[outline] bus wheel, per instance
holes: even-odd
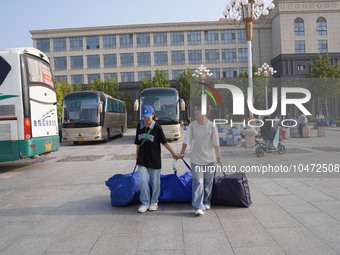
[[[120,132],[119,137],[123,137],[124,129],[122,125],[121,130],[121,134]]]
[[[107,129],[107,138],[105,139],[105,143],[108,143],[110,140],[110,129]]]
[[[75,145],[78,145],[80,143],[77,141],[73,141],[74,146]]]

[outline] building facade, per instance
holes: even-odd
[[[156,70],[163,70],[170,81],[178,78],[181,72],[188,68],[194,70],[201,64],[209,68],[216,79],[236,77],[242,71],[247,71],[247,64],[248,58],[246,36],[244,24],[228,24],[224,18],[218,21],[130,25],[40,30],[31,30],[33,46],[46,53],[51,61],[55,79],[63,79],[73,84],[89,84],[97,77],[105,81],[109,78],[116,78],[122,88],[127,84],[141,81],[144,77],[151,79],[154,75]],[[277,76],[304,76],[305,72],[309,67],[308,62],[313,59],[319,54],[328,53],[332,59],[333,64],[340,64],[340,0],[302,0],[298,1],[290,0],[274,0],[275,8],[266,19],[262,19],[254,23],[252,47],[253,57],[253,63],[260,67],[263,63],[269,63],[278,71]],[[340,110],[334,114],[339,117]]]

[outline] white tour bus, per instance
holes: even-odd
[[[44,53],[34,48],[18,48],[14,49],[0,50],[0,162],[15,160],[22,158],[31,157],[55,151],[59,149],[58,123],[56,94],[49,59]]]
[[[75,145],[80,142],[99,141],[109,142],[110,138],[117,135],[122,136],[127,129],[127,115],[125,102],[112,97],[100,91],[80,91],[78,92],[73,92],[66,95],[63,100],[62,136],[64,141],[72,141]]]
[[[135,102],[134,106],[134,110],[139,112],[139,119],[141,119],[141,110],[144,105],[150,105],[154,108],[156,117],[156,122],[162,126],[164,133],[167,139],[171,139],[178,140],[181,136],[181,127],[180,122],[181,120],[180,115],[181,117],[180,111],[185,111],[185,104],[184,100],[180,99],[178,92],[175,88],[157,87],[152,88],[147,88],[141,91],[139,98]]]

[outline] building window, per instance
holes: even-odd
[[[67,58],[65,57],[54,57],[54,69],[57,70],[66,70],[67,68]]]
[[[151,78],[151,71],[142,71],[138,72],[138,81],[142,81],[143,79],[144,78],[148,78],[146,79],[151,80],[152,76]]]
[[[246,33],[245,29],[240,29],[237,31],[238,37],[238,43],[246,43]]]
[[[84,84],[84,76],[82,75],[71,75],[71,83],[74,84]]]
[[[98,73],[94,74],[89,74],[87,75],[88,83],[89,84],[94,82],[96,78],[100,79],[100,74]]]
[[[103,55],[104,61],[104,68],[113,67],[117,67],[117,55],[115,54],[105,54]]]
[[[228,29],[230,30],[225,30],[221,31],[221,43],[224,44],[235,44],[236,42],[236,34],[235,30],[234,30]]]
[[[100,55],[88,55],[87,58],[87,68],[100,68]]]
[[[53,47],[54,51],[66,51],[66,38],[57,38],[53,39]]]
[[[169,79],[169,71],[167,70],[161,70],[159,71],[163,72],[166,78]]]
[[[45,52],[50,52],[50,39],[37,39],[37,47],[40,51]]]
[[[184,32],[171,32],[170,37],[171,41],[171,45],[173,46],[178,45],[184,45]]]
[[[104,81],[106,82],[110,79],[115,79],[117,82],[117,73],[104,73]]]
[[[134,58],[133,53],[124,53],[120,54],[120,61],[121,67],[130,67],[134,66]]]
[[[228,63],[235,62],[236,62],[236,49],[222,49],[222,62]]]
[[[106,49],[116,48],[116,35],[104,35],[103,38],[103,48]]]
[[[83,38],[81,37],[71,37],[70,40],[70,50],[73,51],[79,50],[83,50]]]
[[[318,40],[317,43],[317,49],[319,53],[324,53],[328,52],[328,41],[326,40]]]
[[[164,51],[160,51],[158,52],[154,52],[154,64],[157,65],[167,65],[168,63],[168,52]]]
[[[183,70],[172,70],[172,80],[174,80],[178,78],[179,78],[181,73],[185,71]]]
[[[57,82],[66,81],[67,83],[67,75],[55,75],[54,78],[54,80],[59,81]]]
[[[129,48],[133,47],[133,34],[121,34],[120,37],[120,48]]]
[[[134,79],[134,72],[122,72],[121,75],[121,82],[132,82],[136,81]]]
[[[248,75],[248,67],[240,67],[239,69],[239,73],[243,72],[241,73],[247,73]],[[235,77],[236,77],[236,76],[235,75]]]
[[[235,68],[223,68],[222,70],[222,74],[223,78],[233,78],[237,77],[237,69]]]
[[[205,44],[218,44],[219,42],[219,31],[206,31],[204,32],[205,38]]]
[[[167,34],[166,32],[163,32],[159,33],[155,33],[153,34],[154,40],[154,46],[167,46]]]
[[[247,48],[239,48],[238,51],[238,61],[241,62],[247,62],[248,60],[248,55]]]
[[[150,66],[151,64],[151,53],[149,52],[138,52],[137,55],[137,60],[138,66]]]
[[[191,64],[201,64],[202,62],[202,50],[189,50],[188,53],[188,63]]]
[[[304,71],[305,69],[305,65],[298,65],[298,71]]]
[[[325,18],[321,17],[319,17],[316,22],[316,29],[317,35],[327,35],[327,23]]]
[[[70,60],[71,69],[83,69],[84,65],[83,64],[83,56],[72,56],[71,55]]]
[[[188,39],[187,37],[187,44],[190,45],[200,45],[202,43],[201,40],[201,32],[199,31],[190,31],[192,32],[188,32],[187,35]]]
[[[295,53],[305,53],[305,40],[295,40]]]
[[[303,36],[305,35],[304,20],[301,18],[296,18],[294,21],[294,32],[295,36]]]
[[[211,49],[209,50],[205,50],[205,62],[208,63],[218,63],[220,62],[219,55],[219,50],[217,49]]]
[[[139,33],[141,34],[137,34],[136,37],[137,47],[150,47],[150,34],[148,33]]]
[[[210,72],[214,75],[211,76],[214,78],[221,78],[220,75],[220,68],[210,68]]]
[[[171,64],[185,64],[185,51],[183,50],[181,51],[171,51]]]
[[[87,36],[86,39],[86,49],[99,49],[99,37],[97,36]]]

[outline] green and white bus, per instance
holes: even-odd
[[[80,91],[78,92],[73,92],[66,95],[63,100],[62,135],[64,141],[70,141],[77,145],[79,142],[102,141],[108,142],[112,136],[123,136],[123,134],[127,129],[127,115],[125,102],[112,97],[100,91]]]
[[[31,157],[59,150],[58,122],[56,94],[49,59],[44,53],[34,48],[27,47],[3,50],[0,51],[0,162],[18,160],[16,159]]]

